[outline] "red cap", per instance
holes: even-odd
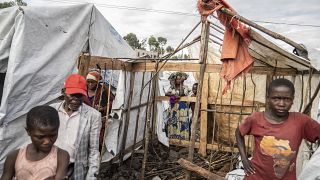
[[[86,81],[84,77],[78,74],[72,74],[65,80],[64,85],[66,95],[67,94],[81,94],[87,97],[87,88]]]

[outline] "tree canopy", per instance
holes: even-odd
[[[135,33],[130,33],[123,37],[124,41],[125,39],[129,45],[134,49],[141,49],[145,50],[147,44],[149,49],[149,50],[154,52],[158,52],[159,55],[162,55],[166,53],[164,52],[170,53],[174,51],[174,48],[168,45],[167,47],[167,38],[159,36],[160,37],[154,37],[156,36],[152,35],[148,38],[147,38],[140,40],[138,38]]]
[[[0,3],[0,9],[11,7],[15,5],[15,1],[10,1],[6,2]],[[16,0],[17,5],[22,6],[27,6],[27,3],[25,2],[22,1],[24,0]]]

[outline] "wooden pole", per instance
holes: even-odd
[[[200,145],[199,152],[202,156],[206,156],[207,154],[207,127],[208,115],[208,111],[201,111],[200,120],[201,118],[200,125]],[[201,109],[207,109],[208,107],[208,94],[209,78],[209,74],[207,73],[205,73],[203,81],[203,85],[201,95]]]
[[[195,138],[199,113],[200,108],[200,104],[202,88],[203,81],[205,72],[207,56],[209,38],[210,22],[206,21],[202,23],[201,36],[201,44],[200,55],[199,59],[201,64],[200,71],[199,84],[198,82],[197,94],[196,98],[197,100],[195,104],[195,108],[192,122],[191,133],[191,142],[189,148],[188,159],[191,163],[193,160],[194,151],[195,143]],[[189,180],[192,173],[188,171],[187,170],[185,180]]]
[[[143,94],[143,89],[145,76],[145,72],[143,72],[141,86],[139,100],[139,106],[136,118],[135,130],[134,135],[134,145],[136,144],[137,134],[139,126],[138,126],[139,124],[140,112],[141,106],[140,108]],[[133,160],[134,152],[133,154],[134,150],[134,146],[133,145],[131,151],[132,155],[130,163],[130,172],[131,170]]]
[[[130,121],[130,116],[132,101],[133,92],[134,86],[135,74],[136,73],[132,72],[130,74],[130,88],[129,92],[128,107],[128,111],[126,113],[125,125],[124,129],[123,138],[122,138],[123,140],[121,144],[120,153],[120,163],[121,165],[123,161],[124,151],[125,149],[127,136],[129,123]],[[126,71],[125,73],[127,73]]]
[[[89,53],[85,53],[81,54],[81,55],[79,59],[78,66],[78,71],[79,69],[78,74],[79,74],[84,77],[86,77],[87,74],[89,70],[90,60],[91,58],[89,57],[91,57]]]
[[[149,107],[149,109],[147,115],[147,120],[145,130],[145,137],[144,152],[144,156],[142,164],[140,179],[140,180],[144,180],[145,178],[145,169],[147,161],[149,142],[150,133],[151,123],[151,112],[153,108],[151,104]],[[151,92],[152,90],[151,98],[151,102],[153,102],[155,101],[154,97],[155,91],[155,84],[157,79],[155,78],[153,78],[152,83],[152,87]],[[153,75],[152,77],[154,77]]]
[[[307,105],[306,105],[304,110],[303,111],[304,114],[306,114],[310,115],[311,110],[312,106],[312,104],[314,100],[317,96],[319,92],[320,88],[320,82],[319,82],[314,92],[314,93],[311,98]]]
[[[180,158],[177,162],[184,168],[190,171],[194,172],[207,179],[212,180],[224,180],[226,179],[222,177],[207,170],[194,164],[193,163],[182,158]]]
[[[106,150],[105,143],[106,143],[105,138],[107,131],[108,124],[109,112],[110,103],[111,87],[113,73],[113,69],[111,68],[111,71],[109,79],[108,91],[107,106],[107,110],[105,120],[105,125],[104,134],[102,147],[101,152],[101,156],[100,160],[102,161],[102,157],[104,154]],[[113,68],[113,60],[112,62],[112,66]],[[106,73],[105,71],[104,73]]]
[[[302,51],[303,52],[307,52],[307,51],[302,45],[298,44],[290,39],[289,39],[282,35],[274,32],[255,23],[241,16],[236,13],[233,12],[226,8],[221,8],[220,11],[221,12],[229,16],[237,19],[248,25],[253,27],[263,32],[276,39],[277,39],[281,40],[294,47]]]

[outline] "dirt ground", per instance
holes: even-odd
[[[149,144],[149,150],[147,162],[146,166],[145,177],[146,180],[175,180],[184,179],[184,171],[182,167],[176,162],[179,158],[187,158],[188,154],[188,148],[172,146],[169,148],[165,146],[160,143],[154,141],[154,142]],[[109,164],[111,163],[103,163],[100,168],[99,179],[122,180],[138,180],[140,176],[143,158],[143,150],[137,150],[132,156],[121,164],[117,163]],[[219,151],[215,151],[209,152],[206,158],[201,157],[195,150],[194,163],[208,170],[211,164],[210,170],[215,173],[219,175],[224,177],[230,170],[231,159],[232,155],[229,153]],[[196,174],[192,173],[192,180],[199,180],[204,179]]]

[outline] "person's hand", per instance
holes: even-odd
[[[252,164],[250,160],[246,159],[242,160],[242,161],[244,169],[246,175],[248,176],[252,174],[255,174],[255,169]]]

